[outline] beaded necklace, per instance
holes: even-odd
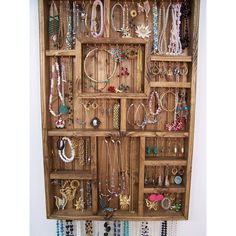
[[[167,236],[167,221],[163,221],[161,225],[161,236]]]
[[[103,2],[102,4],[101,0],[95,0],[92,7],[91,20],[91,33],[93,37],[98,38],[96,37],[101,37],[103,35],[104,27],[104,23]],[[97,20],[96,22],[97,14],[97,6],[100,6],[100,19],[101,17],[100,21],[101,23],[100,30],[98,33],[97,30]]]
[[[64,232],[64,222],[61,220],[57,220],[56,223],[56,235],[59,236],[64,236],[65,235]]]
[[[149,236],[150,230],[148,223],[149,222],[142,222],[141,225],[141,236]]]
[[[123,235],[125,236],[129,236],[129,221],[124,221],[123,224]]]
[[[158,18],[158,12],[157,3],[156,0],[153,4],[153,10],[152,8],[153,12],[153,53],[157,53],[158,49],[158,23],[159,25]]]
[[[67,7],[67,26],[66,41],[66,45],[67,49],[72,49],[73,45],[73,10],[71,4],[70,0],[69,2],[68,0]]]
[[[71,220],[66,220],[65,223],[66,233],[65,231],[66,235],[67,236],[74,236],[74,230],[73,221]]]
[[[116,236],[121,236],[121,222],[119,221],[114,221],[113,224],[113,235]]]

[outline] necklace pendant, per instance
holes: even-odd
[[[59,108],[59,112],[63,115],[68,113],[68,108],[65,104],[61,104]]]
[[[127,26],[126,28],[122,28],[121,32],[122,30],[122,38],[131,38],[131,35],[130,30]]]
[[[81,210],[83,213],[84,208],[84,204],[85,204],[82,198],[83,197],[79,197],[78,201],[77,199],[76,202],[74,205],[76,209],[77,210]]]
[[[55,122],[56,128],[61,129],[65,127],[65,122],[66,121],[62,120],[61,116],[56,122],[56,124]]]
[[[130,196],[129,195],[121,194],[119,197],[120,202],[120,206],[122,210],[128,210],[130,203]]]
[[[64,210],[65,207],[67,203],[67,198],[65,197],[59,198],[58,196],[54,196],[54,197],[56,201],[55,203],[58,210]]]

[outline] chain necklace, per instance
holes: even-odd
[[[66,45],[67,49],[72,49],[73,45],[73,10],[71,4],[70,0],[69,2],[68,0],[67,7],[67,26],[66,41]]]
[[[58,47],[58,43],[59,29],[60,20],[59,19],[58,9],[56,4],[53,0],[50,6],[49,15],[49,29],[48,27],[49,32],[49,36],[53,43],[54,48],[55,47]]]
[[[87,208],[92,208],[92,186],[91,186],[92,184],[90,180],[89,179],[86,183],[86,204]]]

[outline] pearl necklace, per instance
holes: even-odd
[[[181,12],[181,3],[177,3],[172,5],[172,26],[170,40],[169,47],[168,45],[169,51],[168,49],[168,54],[173,55],[178,55],[182,53],[182,47],[180,39],[180,28],[181,20],[180,22]]]
[[[73,161],[75,156],[75,149],[74,149],[72,141],[67,137],[63,137],[63,138],[59,140],[58,151],[59,156],[63,162],[64,161],[65,163],[69,163]],[[71,157],[68,158],[65,153],[65,145],[66,141],[67,141],[70,147],[71,151]]]
[[[60,117],[63,113],[61,109],[60,109],[59,113],[55,113],[52,108],[52,103],[53,97],[52,92],[53,94],[54,80],[54,78],[55,80],[57,75],[57,89],[58,95],[62,105],[65,106],[64,97],[64,85],[65,79],[64,81],[64,76],[63,74],[62,81],[62,91],[60,91],[61,83],[61,78],[59,69],[59,65],[58,62],[55,62],[55,64],[52,64],[52,73],[50,89],[49,102],[49,110],[52,115],[56,117]],[[64,72],[64,69],[63,70]]]
[[[96,37],[101,37],[103,35],[104,27],[104,17],[103,2],[102,4],[101,0],[95,0],[92,7],[91,20],[91,33],[93,37],[98,38]],[[101,31],[97,32],[97,21],[96,23],[97,12],[96,10],[98,5],[100,6],[100,10],[101,24],[100,30]]]

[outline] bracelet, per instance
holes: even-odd
[[[160,114],[161,110],[161,100],[159,96],[158,92],[154,91],[152,91],[149,96],[148,104],[149,110],[149,114],[153,116],[156,116]],[[155,113],[152,111],[152,102],[153,98],[155,98],[157,103],[157,107]]]
[[[64,137],[60,140],[60,144],[61,148],[63,146],[62,150],[59,149],[58,152],[59,156],[63,162],[64,161],[66,163],[72,162],[74,160],[75,154],[75,150],[73,146],[72,142],[68,137]],[[71,157],[68,158],[65,153],[65,145],[66,141],[67,141],[70,147],[71,151]]]
[[[92,81],[96,83],[103,83],[107,84],[114,75],[116,71],[117,67],[117,65],[118,61],[116,60],[115,59],[115,63],[111,74],[107,79],[102,81],[98,81],[93,78],[90,76],[89,75],[86,68],[86,63],[88,58],[92,52],[97,51],[104,51],[110,54],[110,56],[111,54],[114,60],[114,56],[112,52],[113,51],[109,51],[105,49],[93,48],[95,49],[90,50],[87,54],[84,60],[84,72],[87,78]]]
[[[93,37],[101,37],[103,35],[104,25],[104,19],[103,6],[103,2],[102,4],[101,0],[95,0],[92,7],[91,20],[91,33]],[[98,5],[100,6],[100,10],[101,24],[100,30],[97,34],[97,21],[96,23],[97,12],[96,10]]]
[[[160,100],[160,105],[163,110],[167,112],[170,112],[175,111],[176,107],[176,102],[173,108],[168,108],[163,105],[163,98],[168,94],[172,94],[175,98],[175,102],[176,100],[178,96],[178,95],[173,92],[169,90],[165,92],[161,95]]]
[[[118,1],[112,8],[111,13],[111,25],[114,31],[118,32],[122,32],[122,31],[125,27],[125,25],[124,18],[122,19],[123,23],[122,21],[122,27],[119,29],[116,28],[114,22],[114,11],[116,7],[120,7],[121,8],[123,17],[124,17],[124,14],[125,9],[124,8]]]

